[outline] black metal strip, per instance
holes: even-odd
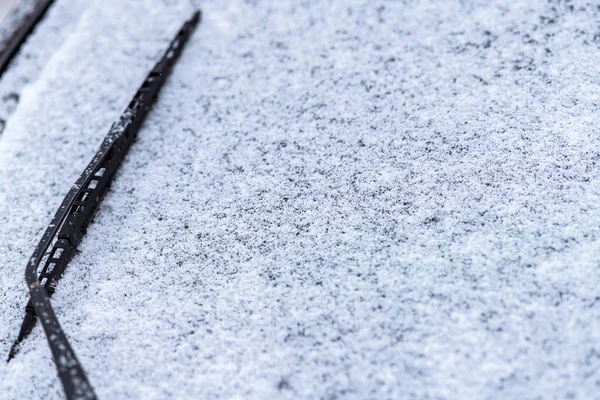
[[[27,37],[34,29],[37,24],[44,16],[54,0],[41,0],[32,12],[24,17],[18,28],[12,33],[12,35],[0,44],[0,77],[4,72],[25,41]]]
[[[59,208],[30,259],[25,270],[25,276],[31,298],[19,336],[9,356],[9,360],[15,355],[17,346],[32,328],[36,317],[40,319],[47,337],[67,399],[96,399],[95,395],[91,386],[53,311],[49,297],[54,291],[54,286],[81,240],[127,151],[134,140],[159,91],[180,55],[184,46],[201,17],[198,10],[182,27],[162,58],[156,64],[117,123],[114,123],[99,150],[65,198]],[[38,268],[46,256],[47,260],[38,278]],[[52,250],[47,251],[54,242]]]

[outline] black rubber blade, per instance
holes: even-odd
[[[67,399],[95,399],[96,397],[89,381],[54,313],[49,296],[53,291],[56,283],[77,248],[131,144],[135,139],[162,86],[172,70],[191,34],[199,22],[201,14],[198,10],[182,27],[164,54],[151,71],[120,118],[112,127],[95,155],[75,184],[65,197],[30,259],[25,270],[25,276],[31,298],[21,330],[9,356],[9,360],[16,355],[19,344],[33,328],[36,318],[40,320],[47,337],[64,391]],[[38,277],[38,268],[45,258],[45,265]]]
[[[24,17],[16,30],[4,41],[0,43],[0,78],[12,60],[28,36],[34,29],[37,24],[44,16],[54,0],[40,0],[33,11]]]

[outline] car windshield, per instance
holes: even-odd
[[[18,2],[18,0],[0,0],[0,24],[4,20],[7,15],[13,10],[15,6]]]

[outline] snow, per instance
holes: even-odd
[[[100,398],[352,399],[441,398],[599,398],[600,275],[599,134],[594,117],[598,109],[600,59],[596,35],[600,12],[593,3],[532,1],[294,2],[142,1],[134,2],[60,0],[27,44],[31,55],[53,40],[53,54],[21,91],[19,102],[0,139],[0,311],[0,354],[7,354],[17,332],[27,298],[22,270],[55,209],[193,6],[203,9],[203,20],[168,81],[53,298],[58,317]],[[13,361],[0,367],[0,391],[15,399],[62,398],[61,390],[42,331],[38,325]],[[44,29],[68,22],[61,40],[43,35]],[[0,82],[2,88],[28,59],[22,56]]]

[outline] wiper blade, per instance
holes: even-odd
[[[20,343],[33,328],[36,318],[40,320],[45,331],[67,399],[95,399],[96,397],[89,381],[54,313],[49,296],[54,292],[57,281],[72,257],[129,148],[136,137],[143,122],[190,36],[200,20],[200,12],[196,11],[182,27],[171,43],[164,55],[156,64],[147,77],[120,118],[111,128],[96,154],[72,188],[67,194],[27,264],[25,275],[30,295],[30,300],[26,308],[26,314],[19,335],[9,354],[9,360],[15,356]],[[37,271],[44,260],[44,266],[39,277]]]
[[[4,73],[10,63],[28,36],[34,29],[37,24],[44,16],[54,0],[42,0],[37,5],[33,11],[24,17],[14,32],[5,40],[0,43],[0,77]]]

